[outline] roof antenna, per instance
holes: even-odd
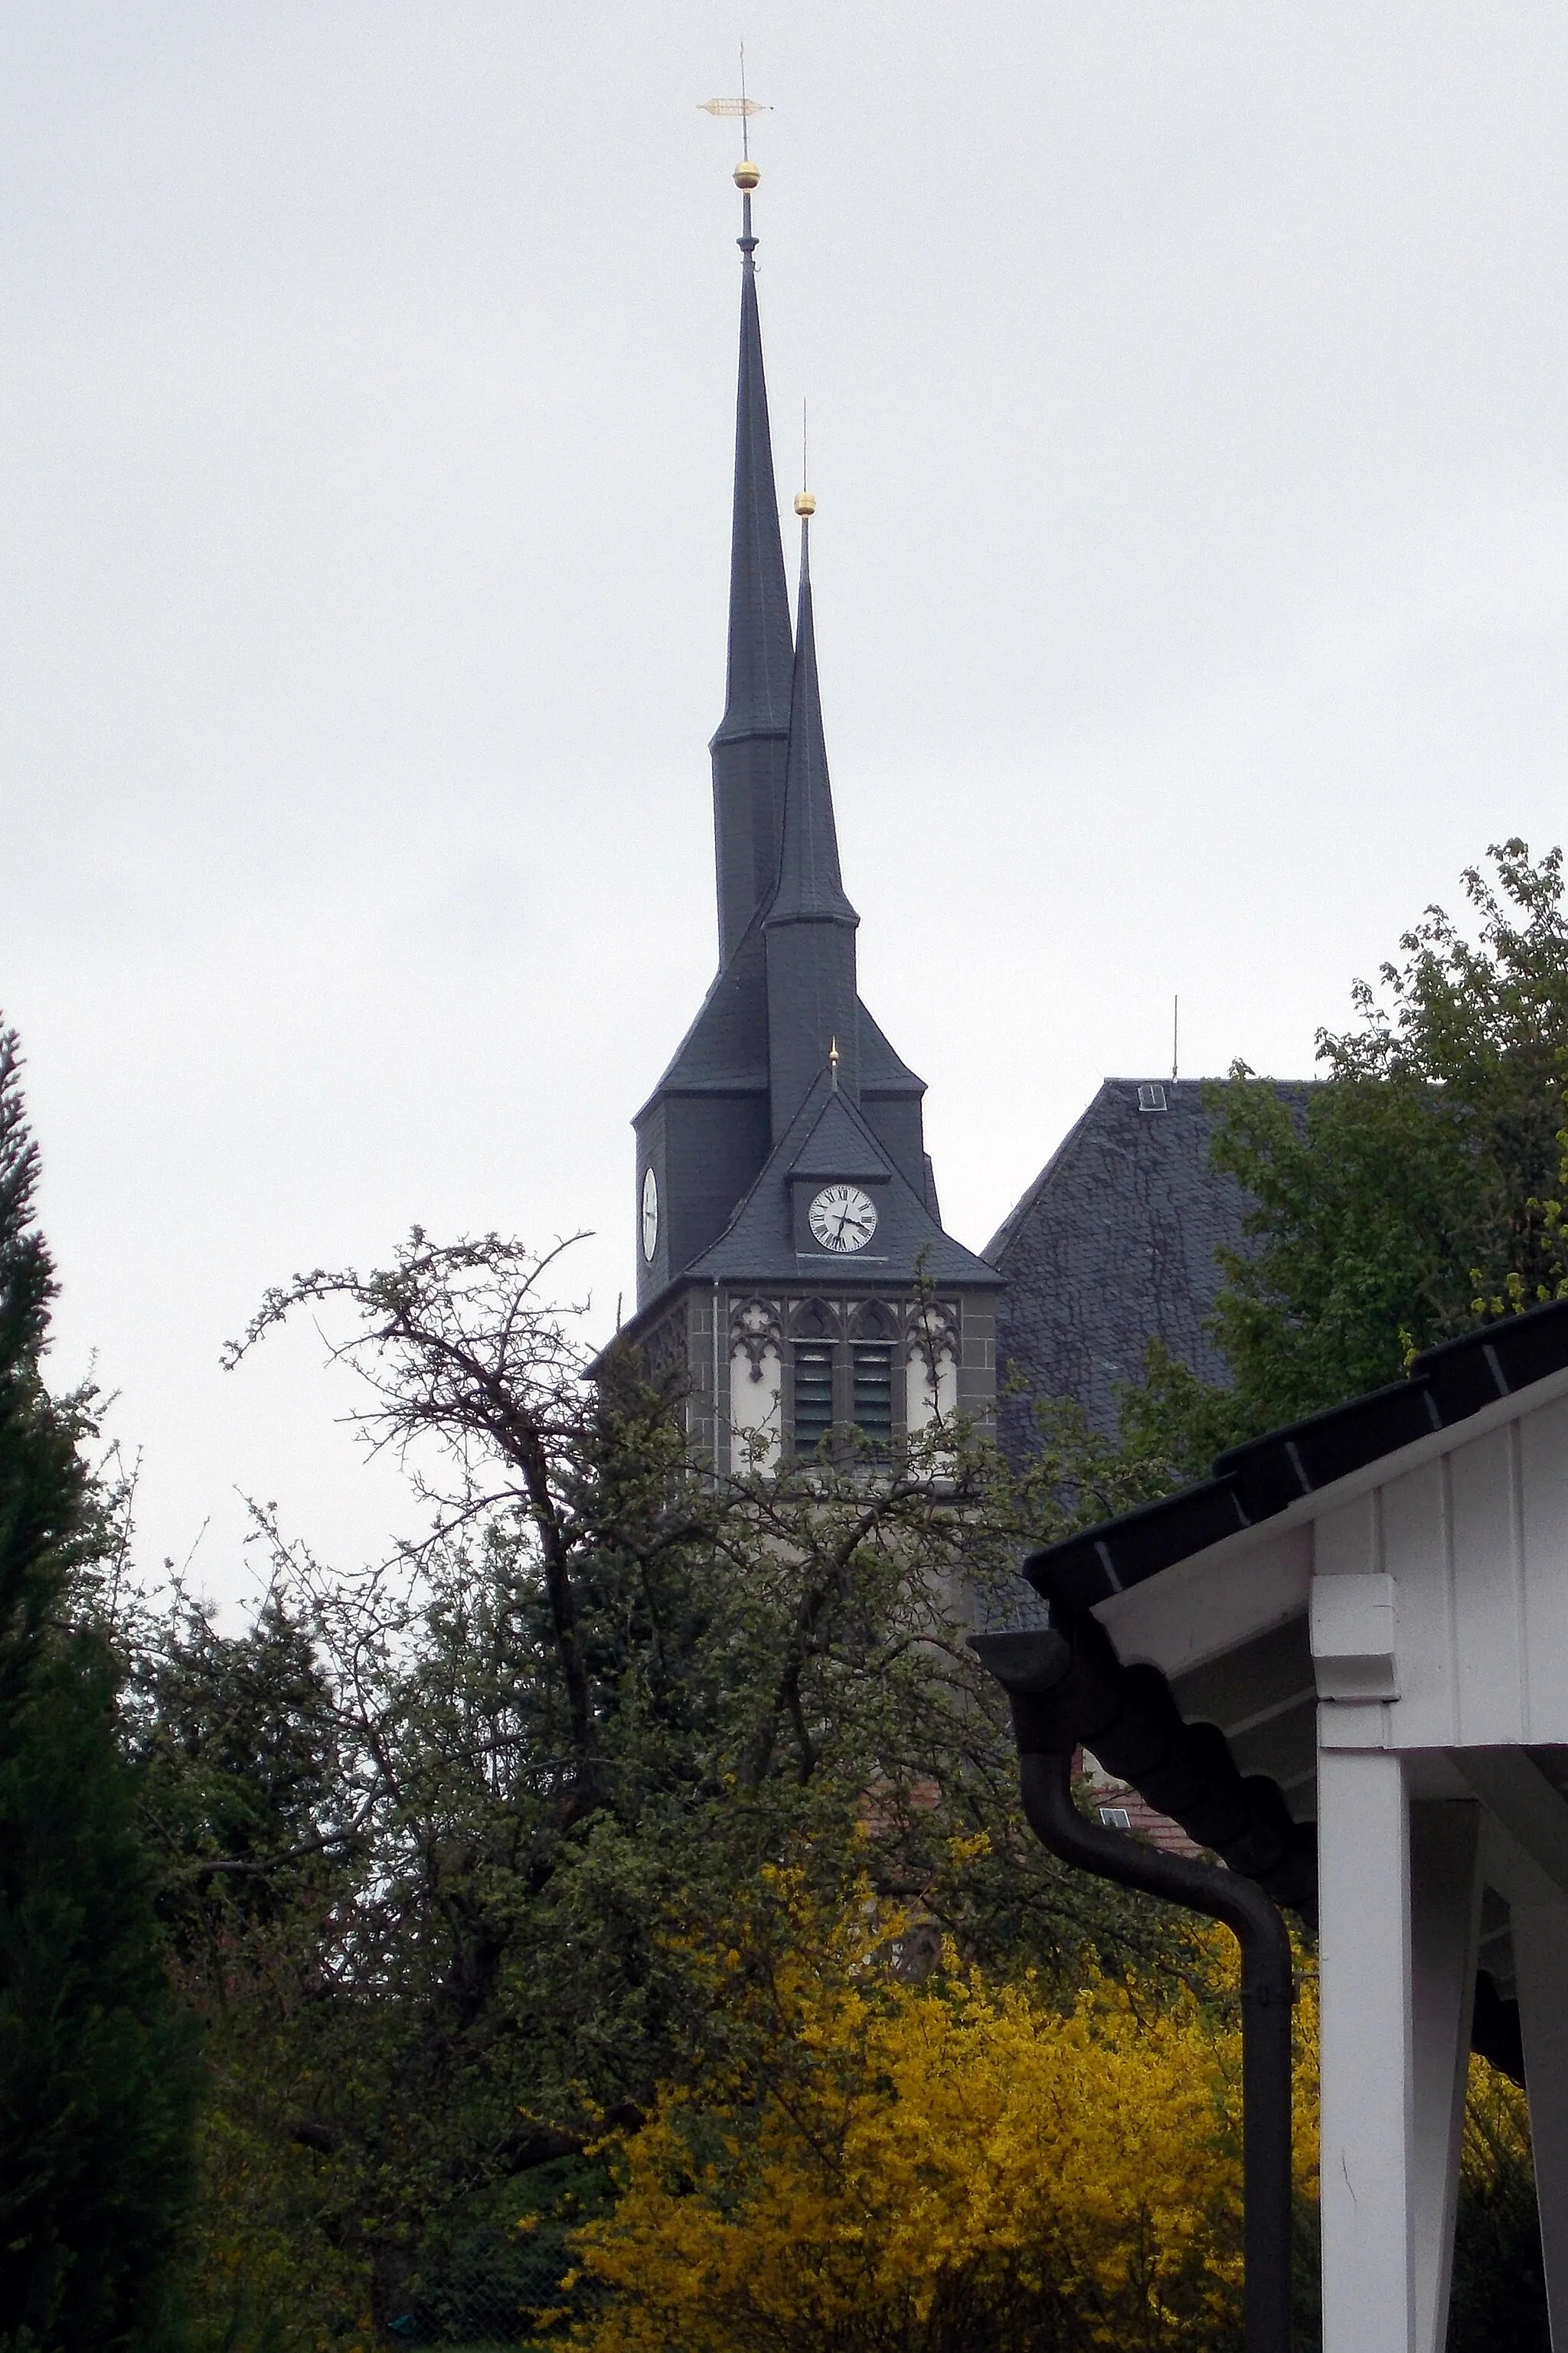
[[[1177,1082],[1179,1063],[1179,994],[1173,997],[1173,1054],[1172,1082],[1173,1086]]]

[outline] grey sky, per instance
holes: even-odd
[[[374,1553],[403,1506],[393,1475],[363,1472],[332,1419],[351,1395],[307,1330],[232,1377],[216,1360],[267,1282],[313,1263],[377,1260],[405,1229],[598,1229],[581,1263],[603,1325],[633,1280],[630,1118],[698,1004],[713,956],[707,738],[720,713],[737,269],[731,132],[696,106],[733,88],[739,33],[757,96],[763,320],[785,499],[803,395],[811,400],[818,630],[830,750],[867,1001],[931,1086],[927,1124],[949,1226],[980,1246],[1105,1073],[1162,1070],[1179,989],[1184,1070],[1308,1071],[1315,1025],[1345,1017],[1348,983],[1500,833],[1559,839],[1568,727],[1568,427],[1564,427],[1568,21],[1558,5],[1165,0],[615,5],[12,2],[0,17],[0,1003],[23,1029],[63,1298],[58,1377],[98,1352],[122,1438],[144,1447],[143,1552],[185,1556],[212,1588],[234,1587],[245,1488],[338,1558]]]

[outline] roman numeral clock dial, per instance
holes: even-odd
[[[851,1254],[863,1249],[874,1236],[878,1224],[878,1212],[870,1197],[858,1187],[843,1183],[826,1186],[813,1198],[807,1218],[813,1236],[823,1249],[837,1254]]]

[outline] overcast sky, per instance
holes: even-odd
[[[784,500],[810,398],[819,652],[847,885],[859,911],[863,994],[929,1086],[928,1127],[949,1228],[981,1247],[1105,1075],[1160,1073],[1180,992],[1184,1072],[1310,1071],[1314,1030],[1494,838],[1562,839],[1568,718],[1568,15],[1505,0],[658,0],[570,8],[525,0],[11,1],[0,15],[0,1005],[22,1030],[61,1279],[56,1378],[98,1365],[122,1440],[142,1450],[142,1553],[236,1591],[247,1491],[333,1559],[376,1556],[410,1513],[392,1472],[363,1470],[338,1420],[353,1393],[308,1328],[232,1376],[217,1361],[266,1284],[306,1265],[380,1261],[405,1230],[595,1231],[579,1268],[602,1331],[633,1284],[633,1112],[658,1075],[712,973],[710,734],[721,712],[737,281],[733,131],[697,107],[734,89],[739,36],[757,97],[763,318]]]

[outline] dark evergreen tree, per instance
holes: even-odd
[[[195,2063],[188,2029],[175,2010],[163,1964],[149,1869],[135,1830],[131,1777],[116,1745],[117,1669],[110,1642],[81,1599],[104,1541],[104,1514],[81,1449],[90,1431],[89,1398],[51,1399],[40,1371],[55,1285],[48,1252],[33,1219],[37,1154],[26,1123],[14,1034],[0,1030],[0,2348],[49,2353],[127,2353],[169,2342],[163,2296],[188,2187]]]

